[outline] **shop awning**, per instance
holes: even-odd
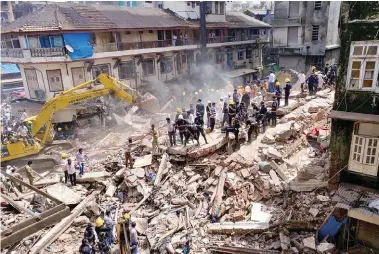
[[[225,72],[225,76],[229,78],[233,78],[245,75],[256,72],[258,71],[256,70],[244,68],[242,69],[238,69],[230,71],[226,73]]]
[[[374,123],[379,123],[379,115],[367,114],[351,112],[340,111],[332,110],[330,114],[329,115],[330,118],[337,119],[352,121],[358,121]]]

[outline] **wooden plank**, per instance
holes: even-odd
[[[164,169],[166,169],[167,165],[167,164],[169,157],[167,153],[164,153],[161,160],[160,165],[158,169],[158,170],[154,184],[154,186],[158,186],[160,184],[163,174]]]
[[[219,181],[217,187],[216,193],[213,204],[213,207],[216,209],[220,207],[222,200],[223,193],[226,177],[226,173],[224,172],[222,172],[220,176]]]
[[[24,212],[36,218],[40,218],[40,216],[27,208],[20,205],[15,201],[11,198],[6,195],[1,195],[1,199],[2,198],[10,204],[15,208],[21,212]]]
[[[277,175],[274,170],[270,170],[269,173],[270,176],[273,181],[274,185],[276,186],[280,186],[280,181]]]
[[[283,230],[280,230],[279,234],[280,240],[282,251],[289,250],[290,246],[290,240],[288,236],[287,236]]]
[[[70,214],[70,210],[67,206],[65,209],[58,212],[30,225],[17,231],[8,236],[4,237],[2,237],[1,242],[1,247],[2,249],[10,245],[22,240],[24,238],[35,233],[44,228],[52,225],[66,217]]]
[[[6,173],[5,171],[1,171],[2,173],[3,174],[8,177],[13,181],[15,181],[28,188],[49,199],[56,203],[56,204],[60,204],[63,203],[59,200],[46,193],[31,185],[11,175]]]
[[[94,200],[97,195],[102,191],[100,190],[92,193],[92,194],[88,196],[79,204],[72,210],[70,215],[57,224],[40,239],[32,248],[29,252],[29,254],[34,254],[43,253],[43,249],[47,246],[53,242],[64,232],[70,227],[76,217],[78,217],[83,212],[87,205],[89,203]]]
[[[135,207],[133,207],[129,213],[131,215],[150,197],[151,193],[147,194]]]
[[[39,221],[39,219],[35,218],[29,218],[9,228],[10,231],[11,229],[11,232],[15,232],[32,224]],[[66,206],[64,204],[60,204],[60,205],[54,207],[40,214],[41,219],[42,218],[45,218],[50,216],[64,209],[65,209]],[[4,237],[6,231],[2,231],[1,234],[2,237]]]

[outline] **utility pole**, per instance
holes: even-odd
[[[205,8],[206,2],[202,1],[200,3],[200,20],[201,32],[200,36],[201,48],[201,54],[202,61],[203,63],[206,58],[205,56],[206,52],[207,37],[206,24],[206,17]]]

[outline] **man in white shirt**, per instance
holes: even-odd
[[[80,173],[78,174],[81,176],[83,176],[84,172],[84,164],[85,158],[89,159],[88,158],[84,153],[82,148],[79,148],[78,153],[76,155],[76,160],[79,166]]]
[[[276,76],[275,75],[272,70],[271,72],[270,70],[269,81],[268,79],[269,85],[269,92],[272,93],[275,91],[275,84],[274,84]]]
[[[70,180],[71,186],[75,186],[76,184],[76,173],[75,169],[74,164],[70,158],[68,158],[67,162],[66,167]]]
[[[174,34],[172,38],[172,46],[176,46],[177,36]]]
[[[20,117],[20,122],[23,122],[28,116],[25,109],[24,109]]]
[[[67,168],[67,164],[68,160],[67,158],[67,154],[62,153],[61,156],[61,165],[63,169],[64,173],[65,180],[65,184],[67,184],[68,178],[69,178]]]

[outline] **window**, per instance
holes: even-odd
[[[245,58],[245,52],[243,51],[239,51],[238,54],[238,60],[244,60]]]
[[[248,49],[246,52],[246,58],[248,59],[252,58],[252,49]]]
[[[378,172],[379,158],[379,138],[378,133],[373,130],[379,130],[379,124],[360,123],[355,125],[355,127],[359,126],[359,128],[355,128],[355,132],[352,137],[352,141],[350,151],[349,166],[349,170],[352,171],[368,175],[377,176]],[[360,135],[361,132],[369,133],[371,136],[367,135]],[[373,137],[372,135],[377,135]]]
[[[73,86],[76,86],[81,84],[85,82],[86,81],[84,69],[83,67],[73,67],[75,68],[71,68],[73,82]]]
[[[170,57],[163,57],[160,61],[160,73],[168,73],[172,72],[172,65],[173,67],[172,58]]]
[[[224,55],[226,55],[222,52],[217,52],[216,55],[216,63],[220,64],[224,62]]]
[[[255,57],[259,57],[259,50],[257,49],[254,50],[255,54]]]
[[[312,41],[316,41],[319,40],[319,28],[318,24],[317,26],[314,25],[312,29]]]
[[[146,76],[155,75],[155,63],[154,59],[147,59],[142,62],[142,68],[143,76]]]
[[[191,6],[191,2],[187,2],[187,6]]]
[[[201,5],[200,4],[197,0],[196,5],[197,6]]]
[[[106,73],[104,74],[110,75],[110,68],[109,64],[103,64],[99,65],[94,65],[92,68],[92,75],[93,79],[95,79],[102,73]],[[96,81],[95,85],[100,85],[100,82]]]
[[[350,53],[350,58],[347,78],[346,85],[347,89],[364,90],[379,90],[378,84],[379,66],[379,43],[367,42],[359,42],[355,43],[353,42],[351,46]]]
[[[63,84],[61,74],[61,70],[46,70],[49,87],[50,92],[64,91],[63,90]]]
[[[320,10],[321,9],[322,1],[315,1],[315,10]]]
[[[222,14],[223,15],[225,11],[225,2],[219,2],[220,4],[220,14]]]
[[[153,30],[150,30],[147,32],[152,33],[153,33]]]
[[[20,43],[18,37],[19,36],[15,36],[11,35],[12,36],[6,36],[2,37],[2,41],[1,46],[3,48],[21,48]]]
[[[219,2],[215,1],[215,14],[218,14],[219,6]]]
[[[120,62],[118,69],[119,75],[120,80],[132,79],[134,77],[135,69],[134,61],[128,61],[126,62]]]
[[[187,61],[187,56],[188,55],[184,54],[182,56],[181,54],[182,63],[186,63]]]
[[[195,8],[195,2],[192,2],[192,8]]]
[[[29,92],[30,98],[36,99],[38,96],[37,92],[40,88],[39,87],[39,83],[36,71],[35,69],[26,69],[25,67],[24,71],[25,73],[25,77],[27,85]]]

